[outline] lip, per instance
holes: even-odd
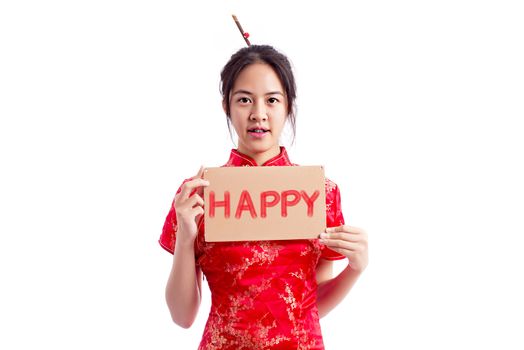
[[[270,130],[266,128],[262,127],[255,127],[247,130],[247,132],[250,136],[251,137],[255,139],[261,139],[265,137],[266,135],[270,133]],[[256,132],[253,130],[262,130],[265,132]]]
[[[271,129],[261,126],[258,125],[251,127],[247,129],[248,131],[249,132],[253,130],[261,129],[260,130],[268,131]]]

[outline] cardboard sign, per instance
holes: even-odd
[[[230,241],[278,240],[317,238],[326,226],[325,187],[324,169],[320,166],[260,166],[258,167],[233,167],[205,168],[203,177],[210,182],[210,186],[204,188],[205,228],[205,238],[207,242]]]

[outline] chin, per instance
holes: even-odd
[[[249,150],[254,153],[264,153],[271,150],[271,149],[275,147],[275,145],[270,142],[261,142],[257,143],[253,142],[248,142],[250,143],[244,143],[244,146]],[[278,144],[277,147],[279,147]]]

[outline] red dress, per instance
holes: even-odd
[[[316,301],[316,267],[320,258],[331,260],[343,259],[343,256],[319,243],[318,239],[306,240],[237,242],[204,242],[204,227],[202,218],[198,226],[199,230],[195,245],[195,262],[202,270],[207,280],[212,297],[212,304],[199,349],[220,349],[243,350],[266,349],[304,349],[317,350],[324,349]],[[325,186],[326,192],[327,228],[344,224],[340,203],[340,193],[337,185],[326,178]],[[177,227],[175,210],[172,203],[159,240],[160,245],[170,253],[174,253]],[[224,166],[256,166],[256,162],[249,157],[233,149],[229,160]],[[291,166],[286,150],[281,146],[281,154],[267,161],[263,166]]]

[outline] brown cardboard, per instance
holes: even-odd
[[[256,167],[233,167],[205,168],[203,177],[211,183],[204,189],[205,229],[205,238],[207,242],[230,241],[309,239],[316,238],[326,228],[325,189],[324,169],[320,166],[276,166]],[[229,191],[229,217],[226,219],[226,192]],[[263,217],[263,203],[266,204],[266,217]],[[249,206],[250,198],[253,206]],[[236,217],[237,211],[240,217]]]

